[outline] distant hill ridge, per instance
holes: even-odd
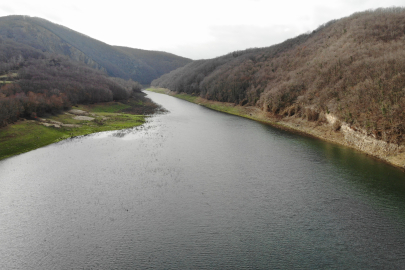
[[[192,60],[169,53],[134,49],[109,45],[63,26],[48,21],[40,18],[18,15],[0,17],[0,37],[11,39],[16,42],[31,46],[44,52],[49,52],[57,54],[65,55],[73,60],[82,62],[92,67],[106,72],[110,76],[137,81],[143,84],[148,84],[153,80],[168,72],[184,65],[192,61]]]

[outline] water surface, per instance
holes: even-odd
[[[165,95],[148,93],[151,98],[171,112],[151,117],[145,126],[128,130],[101,133],[68,140],[5,160],[0,162],[0,269],[236,269],[312,269],[316,268],[349,269],[399,269],[405,265],[405,173],[356,151],[343,147],[279,130],[247,119],[221,113]]]

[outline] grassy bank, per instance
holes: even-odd
[[[166,94],[204,106],[211,109],[239,116],[247,118],[267,124],[282,129],[308,136],[320,139],[333,143],[339,144],[360,151],[396,167],[403,169],[405,168],[405,151],[399,151],[393,154],[376,152],[367,149],[363,149],[352,143],[347,141],[344,133],[333,129],[329,124],[317,121],[308,121],[307,119],[300,117],[287,117],[283,118],[272,115],[263,111],[256,107],[235,105],[231,103],[220,102],[208,100],[200,97],[186,94],[178,94],[167,89],[159,88],[149,88],[145,90]]]
[[[117,130],[129,128],[143,124],[145,121],[145,114],[150,114],[158,107],[147,99],[128,100],[124,103],[118,102],[112,102],[89,105],[81,105],[72,109],[84,111],[87,116],[93,118],[92,120],[80,120],[74,119],[76,115],[66,112],[56,115],[49,115],[37,120],[23,120],[0,129],[0,160],[9,157],[36,149],[71,137],[79,136],[104,131]]]
[[[277,125],[277,123],[267,118],[259,109],[251,107],[236,106],[232,103],[219,102],[210,100],[204,99],[198,96],[195,96],[183,93],[179,94],[163,88],[148,88],[147,91],[159,93],[166,94],[182,99],[193,103],[198,104],[211,109],[222,112],[239,116],[266,123]]]
[[[179,94],[163,88],[149,88],[145,90],[153,92],[161,93],[169,95],[218,111],[246,118],[266,124],[285,130],[307,136],[319,138],[331,142],[341,144],[347,146],[344,142],[344,139],[341,133],[331,133],[329,127],[322,126],[317,122],[310,122],[300,118],[291,118],[287,121],[273,116],[261,110],[260,108],[251,106],[241,106],[230,103],[214,101],[183,93]]]

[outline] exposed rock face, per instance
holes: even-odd
[[[67,127],[71,128],[76,127],[80,127],[80,125],[70,124],[65,124],[61,122],[53,120],[41,118],[37,118],[37,122],[38,121],[43,125],[49,127],[56,127],[54,128]],[[93,117],[92,120],[94,119]]]
[[[330,114],[325,114],[325,116],[329,124],[334,125],[338,120],[339,119],[335,116],[329,113]]]
[[[359,129],[354,130],[349,124],[342,122],[340,130],[344,136],[344,144],[345,144],[359,150],[376,157],[380,158],[393,164],[400,167],[405,168],[405,146],[403,145],[399,146],[398,144],[390,143],[377,139],[371,135],[368,134],[365,130]],[[325,116],[329,124],[333,126],[333,125],[340,120],[335,116],[331,114],[326,114]]]
[[[372,153],[379,156],[384,156],[396,154],[401,148],[396,144],[388,143],[384,141],[376,139],[372,137],[367,135],[367,133],[363,130],[354,131],[348,124],[342,124],[341,131],[343,132],[346,142],[350,145],[352,145],[361,150],[368,153]]]
[[[76,116],[72,118],[76,120],[91,121],[95,119],[96,118],[85,116]]]
[[[69,113],[76,115],[88,115],[88,112],[82,110],[76,109],[73,109],[69,110]]]
[[[94,117],[90,117],[88,112],[81,110],[76,109],[73,109],[69,110],[69,113],[74,115],[76,115],[72,118],[76,120],[91,121],[95,119]]]
[[[400,145],[379,140],[372,135],[368,135],[365,130],[351,128],[349,124],[343,122],[337,117],[331,113],[324,114],[325,118],[328,122],[316,121],[308,121],[305,117],[301,117],[296,115],[281,117],[277,117],[263,109],[253,106],[245,106],[235,105],[231,103],[227,103],[209,100],[199,97],[192,102],[221,111],[220,107],[232,107],[236,108],[233,114],[255,120],[272,125],[278,128],[281,128],[306,134],[334,143],[350,147],[361,151],[367,154],[378,158],[400,168],[405,169],[405,145]],[[167,95],[176,95],[176,93],[167,89],[163,89]],[[211,107],[213,104],[222,106]],[[229,111],[221,110],[224,112],[230,113]],[[339,126],[339,130],[334,126]]]

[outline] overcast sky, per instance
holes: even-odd
[[[65,1],[45,0],[14,0],[0,2],[0,16],[15,15],[26,15],[40,17],[82,33],[111,45],[118,45],[141,49],[165,51],[196,60],[216,57],[237,50],[255,47],[264,47],[279,43],[287,39],[315,29],[320,25],[329,21],[351,15],[355,12],[381,7],[404,6],[404,0],[325,0],[321,1],[315,0],[298,1],[290,0],[193,0],[126,0],[104,1],[72,0]]]

